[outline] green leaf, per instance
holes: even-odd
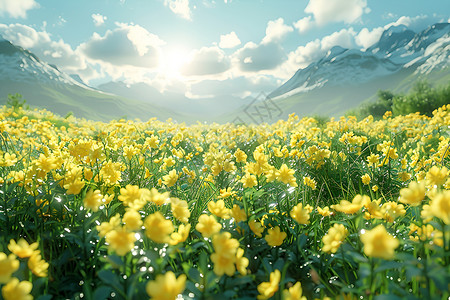
[[[121,288],[121,284],[119,279],[117,275],[115,274],[110,270],[105,270],[105,269],[98,272],[98,276],[105,284],[119,289]]]
[[[99,286],[95,291],[93,295],[93,299],[98,300],[109,299],[113,290],[112,291],[111,287],[105,286]]]
[[[37,298],[35,299],[38,300],[49,300],[53,298],[53,296],[51,295],[42,295]]]
[[[376,268],[375,269],[375,273],[381,272],[387,270],[398,268],[400,268],[405,265],[399,262],[393,261],[384,261]]]
[[[397,297],[399,296],[388,294],[384,294],[386,295],[378,295],[374,297],[374,300],[400,300],[403,298]]]

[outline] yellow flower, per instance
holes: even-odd
[[[364,252],[367,256],[372,257],[387,259],[388,260],[393,258],[395,253],[395,249],[399,246],[399,241],[395,238],[388,234],[384,226],[380,224],[378,226],[371,230],[366,231],[362,233],[360,238],[364,246]]]
[[[129,207],[131,207],[136,210],[140,209],[145,205],[146,201],[145,196],[145,192],[137,186],[135,185],[130,185],[128,184],[125,188],[121,188],[120,190],[120,194],[117,198],[124,203],[122,204]]]
[[[266,242],[271,246],[273,247],[276,246],[280,246],[283,242],[287,235],[285,232],[281,232],[279,226],[274,227],[276,228],[271,228],[268,230],[268,234],[265,237]]]
[[[408,204],[412,206],[416,206],[420,205],[425,196],[426,189],[424,184],[422,183],[414,182],[410,182],[408,188],[404,188],[400,190],[400,197],[399,201],[403,203]]]
[[[236,196],[236,192],[234,191],[229,187],[225,189],[220,189],[220,194],[218,198],[220,199],[224,199],[229,197],[233,197]]]
[[[187,201],[178,199],[179,198],[172,198],[170,199],[171,203],[172,213],[175,218],[180,221],[184,223],[186,223],[189,221],[190,213]]]
[[[125,255],[133,249],[136,238],[134,232],[128,232],[125,228],[116,229],[111,231],[106,234],[106,241],[109,245],[109,249],[115,251],[117,255],[121,256]]]
[[[139,230],[142,226],[143,223],[141,217],[140,213],[135,210],[131,209],[127,210],[122,219],[123,224],[124,223],[127,230],[134,231]]]
[[[233,276],[235,272],[236,254],[237,250],[239,246],[239,242],[235,239],[231,238],[231,234],[228,232],[222,232],[224,233],[214,235],[212,239],[213,246],[215,251],[211,256],[211,260],[214,264],[214,273],[219,276],[226,274],[229,276]]]
[[[107,233],[113,230],[114,230],[120,226],[120,222],[121,222],[119,213],[118,215],[117,213],[116,215],[110,218],[109,222],[103,222],[99,225],[96,226],[96,228],[99,232],[99,236],[101,237],[105,237]]]
[[[285,184],[289,184],[292,187],[297,187],[296,179],[294,176],[295,170],[289,169],[286,164],[283,164],[280,169],[276,172],[276,176],[278,180],[279,180]]]
[[[261,223],[261,222],[254,220],[250,220],[248,224],[250,228],[255,235],[259,237],[262,237],[262,232],[263,234],[264,229]]]
[[[409,236],[411,240],[415,241],[419,241],[419,238],[421,241],[432,240],[430,243],[431,244],[433,243],[441,247],[443,246],[443,235],[442,231],[436,230],[432,225],[428,224],[421,226],[423,227],[418,227],[418,226],[414,224],[410,224],[410,233],[409,231],[410,236]],[[417,234],[417,236],[412,236],[413,232]]]
[[[229,219],[230,217],[230,209],[229,209],[225,207],[225,202],[221,199],[216,202],[210,201],[208,204],[208,209],[211,213],[220,218],[225,219]]]
[[[23,258],[30,257],[33,253],[38,247],[38,243],[37,242],[30,244],[28,244],[28,243],[25,239],[22,238],[16,243],[12,238],[8,246],[8,249],[17,256],[21,258]]]
[[[169,243],[171,245],[176,245],[179,243],[186,241],[187,237],[188,238],[190,231],[191,227],[190,223],[186,225],[182,224],[178,227],[178,231],[171,234],[171,239]]]
[[[242,209],[236,204],[234,204],[232,209],[231,210],[231,215],[235,220],[236,223],[238,223],[242,221],[246,221],[247,220],[247,216],[244,209]]]
[[[166,243],[170,241],[170,237],[169,236],[174,230],[173,224],[170,220],[166,220],[161,213],[157,211],[146,218],[144,222],[146,236],[148,237],[157,243]]]
[[[300,203],[298,205],[293,207],[290,213],[291,217],[295,220],[300,224],[302,224],[306,225],[310,223],[309,219],[310,219],[309,211],[301,206],[304,204]]]
[[[32,273],[39,277],[46,277],[49,265],[45,260],[43,260],[39,250],[36,250],[30,257],[28,261],[28,266]]]
[[[278,291],[279,285],[278,287],[281,278],[281,274],[279,270],[276,270],[270,274],[270,281],[268,282],[262,282],[262,283],[258,285],[257,289],[259,293],[259,294],[256,299],[268,299],[274,295],[276,291]]]
[[[80,193],[85,184],[85,182],[79,179],[74,180],[65,184],[64,183],[64,188],[68,190],[65,192],[69,195],[72,194],[76,195]]]
[[[435,195],[430,203],[430,210],[432,215],[440,219],[446,224],[450,224],[450,193],[449,189],[439,193]]]
[[[100,190],[94,190],[96,191],[90,190],[86,193],[84,200],[83,199],[84,205],[85,207],[92,210],[93,212],[97,212],[99,207],[102,203],[102,198],[104,197],[100,194]]]
[[[238,148],[235,153],[234,155],[236,159],[236,161],[237,163],[242,162],[246,162],[247,157],[246,153],[242,151],[242,150]]]
[[[177,279],[173,272],[169,271],[162,275],[157,275],[155,280],[148,282],[146,286],[146,292],[152,299],[157,300],[174,300],[178,295],[184,291],[186,282],[186,275],[182,274]]]
[[[371,179],[371,178],[368,174],[364,174],[361,178],[362,180],[362,182],[364,185],[368,185],[370,183]]]
[[[308,299],[304,296],[303,295],[302,287],[300,282],[297,282],[297,283],[288,289],[283,291],[283,300],[306,300]]]
[[[149,201],[155,203],[155,204],[160,206],[164,204],[168,201],[169,197],[169,192],[159,193],[157,189],[156,188],[152,188],[149,192]]]
[[[381,200],[381,198],[377,200],[373,200],[370,202],[366,202],[364,205],[364,206],[366,210],[364,214],[365,214],[365,219],[371,219],[375,218],[377,219],[381,219],[383,218],[383,214],[384,212],[380,206]]]
[[[373,166],[377,166],[379,161],[380,156],[377,154],[372,154],[370,155],[366,158],[366,159],[368,163],[369,167],[373,165]]]
[[[243,183],[243,187],[246,188],[250,188],[257,185],[257,180],[256,176],[249,173],[246,173],[242,178],[240,181]]]
[[[168,187],[174,186],[177,181],[179,177],[179,176],[174,168],[173,170],[169,171],[169,174],[164,176],[163,175],[163,180],[162,182]]]
[[[327,253],[336,253],[338,249],[348,234],[348,230],[341,224],[335,224],[330,228],[327,233],[322,239],[324,246],[322,250]]]
[[[3,286],[2,291],[2,295],[4,300],[32,300],[34,296],[30,295],[33,286],[31,282],[27,281],[23,281],[19,282],[20,281],[16,278],[12,278],[7,284]]]
[[[313,190],[317,189],[316,188],[316,182],[315,180],[310,178],[309,176],[305,176],[304,178],[303,176],[303,181],[305,185],[310,187]]]
[[[15,165],[17,162],[17,158],[16,154],[9,154],[7,151],[2,159],[2,157],[0,157],[0,166],[5,167],[9,167]]]
[[[10,280],[11,276],[14,272],[18,270],[20,263],[16,258],[15,254],[10,254],[8,257],[4,252],[0,252],[0,284],[4,284],[6,283]]]
[[[433,166],[428,172],[426,176],[427,184],[432,185],[442,185],[446,180],[449,175],[449,170],[445,167],[441,168],[440,170],[437,166]]]
[[[244,255],[244,250],[240,248],[238,248],[236,254],[236,268],[238,272],[242,275],[246,275],[247,273],[247,269],[246,269],[249,263],[249,261],[246,257],[242,256]]]
[[[215,234],[219,232],[222,227],[222,225],[218,223],[214,217],[214,216],[203,214],[199,217],[198,222],[196,226],[196,230],[200,232],[203,236],[203,237],[208,238]]]
[[[100,178],[108,185],[113,185],[118,183],[121,179],[121,173],[122,167],[121,163],[115,163],[111,161],[107,161],[102,167],[100,171]]]
[[[392,223],[398,217],[405,215],[406,211],[403,205],[392,201],[383,204],[381,208],[381,212],[384,217],[384,219],[388,222]]]
[[[346,200],[341,200],[339,204],[337,205],[331,205],[331,208],[337,211],[342,212],[348,214],[354,214],[358,212],[364,205],[365,203],[370,202],[370,198],[367,196],[356,195],[354,199],[350,202]]]
[[[318,213],[324,217],[327,217],[333,214],[333,212],[330,212],[329,207],[327,206],[323,207],[325,208],[317,207]]]
[[[83,172],[81,167],[76,166],[72,168],[65,174],[64,179],[64,183],[63,187],[68,190],[66,191],[67,195],[72,194],[76,195],[80,193],[82,188],[84,187],[85,183],[82,179]]]

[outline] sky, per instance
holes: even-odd
[[[364,50],[376,42],[384,30],[393,25],[405,25],[418,32],[435,23],[449,21],[450,7],[447,0],[208,0],[0,0],[0,35],[13,43],[31,51],[41,59],[57,66],[61,70],[69,74],[78,74],[88,85],[95,86],[111,81],[122,81],[128,84],[147,83],[162,93],[177,92],[193,99],[213,99],[218,95],[230,94],[239,98],[272,91],[289,79],[298,70],[321,58],[335,45]]]

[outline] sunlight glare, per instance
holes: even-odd
[[[166,75],[167,78],[182,78],[181,70],[184,65],[189,61],[189,51],[181,47],[180,47],[170,49],[162,54],[160,65],[160,69],[161,73]]]

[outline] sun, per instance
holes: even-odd
[[[189,60],[189,51],[182,47],[174,47],[169,49],[168,49],[162,53],[161,57],[160,66],[160,72],[168,78],[175,78],[179,79],[183,77],[181,73],[182,68]]]

